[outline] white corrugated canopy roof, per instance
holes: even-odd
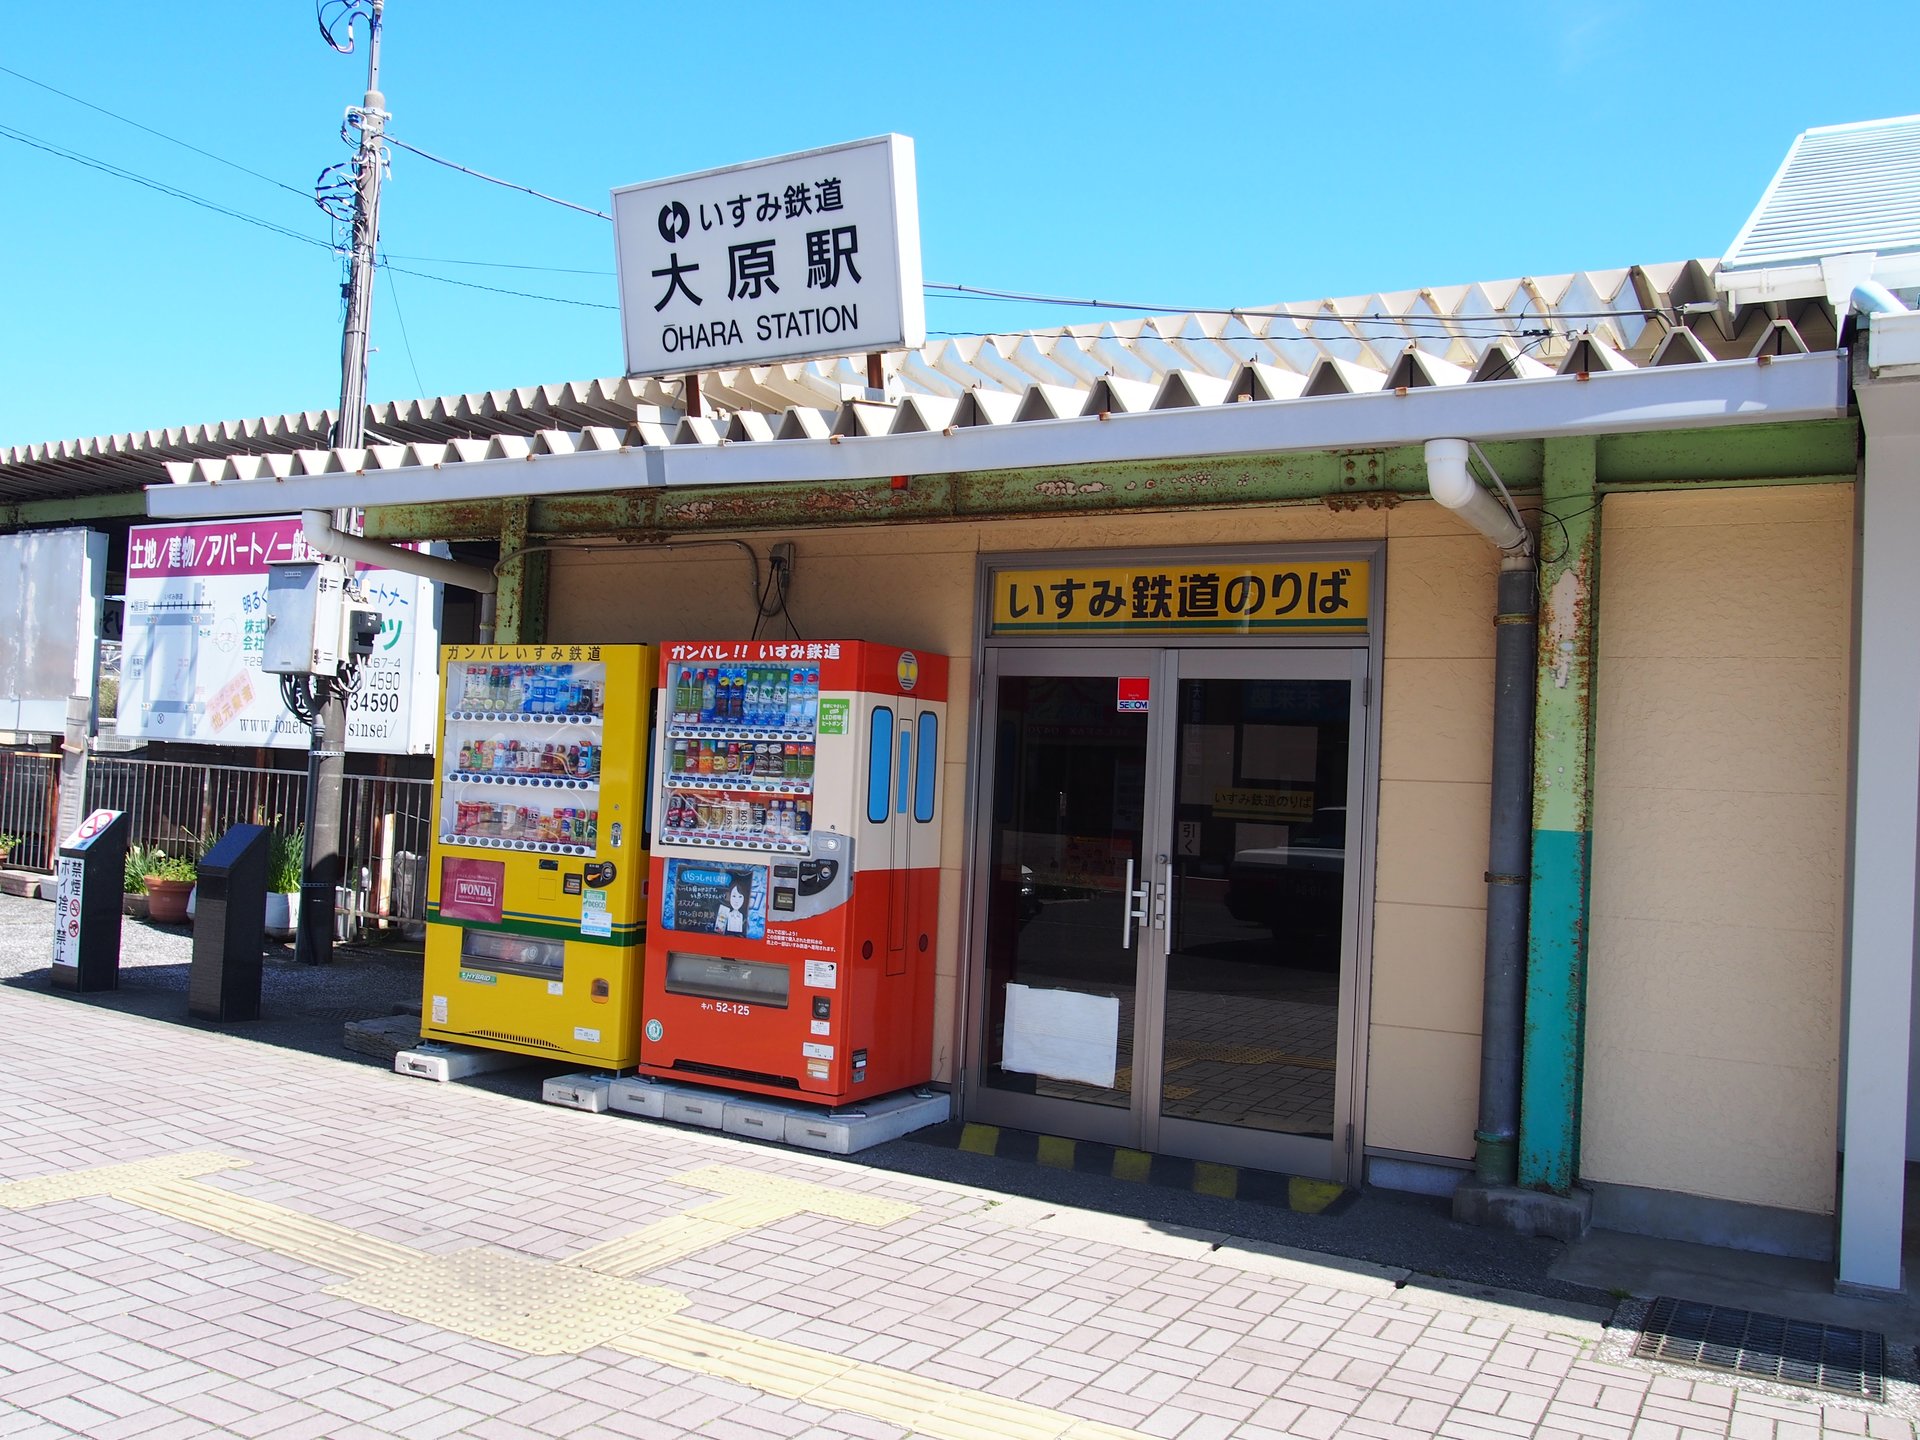
[[[1920,115],[1809,129],[1797,137],[1772,182],[1722,260],[1724,268],[1734,270],[1817,261],[1824,257],[1861,252],[1886,255],[1920,250]]]
[[[1818,299],[1744,306],[1716,300],[1714,260],[1697,260],[1211,312],[1109,320],[1037,331],[952,337],[884,357],[888,400],[878,406],[866,396],[863,356],[719,370],[700,375],[707,424],[684,424],[679,382],[617,378],[372,404],[367,425],[369,446],[459,460],[496,438],[538,439],[535,449],[551,454],[564,434],[597,449],[605,444],[699,446],[906,433],[930,428],[990,426],[1176,408],[1205,409],[1236,401],[1348,395],[1536,376],[1575,365],[1644,367],[1659,352],[1664,364],[1743,359],[1784,320],[1803,348],[1833,349],[1834,317]],[[323,471],[331,413],[309,413],[0,450],[0,501],[131,491],[159,479],[162,463],[178,482],[235,475],[234,456],[301,454],[300,473]],[[1692,343],[1674,347],[1667,337],[1684,327]]]

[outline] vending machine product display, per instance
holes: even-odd
[[[940,859],[941,758],[948,686],[947,658],[859,641],[680,643],[661,646],[648,959],[644,984],[641,1072],[834,1105],[930,1080],[931,1037]]]
[[[649,647],[630,645],[444,646],[422,1018],[423,1036],[618,1070],[635,1065],[647,870],[645,811],[652,663]]]

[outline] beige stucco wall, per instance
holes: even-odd
[[[1391,516],[1384,662],[1379,823],[1366,1143],[1371,1147],[1463,1159],[1472,1155],[1477,1103],[1485,924],[1485,881],[1489,822],[1497,551],[1451,514],[1430,503],[1402,505]]]
[[[1320,505],[1027,521],[856,528],[742,536],[761,556],[772,542],[791,538],[798,547],[790,610],[808,637],[854,636],[948,654],[955,665],[949,727],[935,1054],[940,1079],[952,1077],[966,844],[964,830],[978,556],[992,552],[1388,540],[1379,868],[1366,1144],[1420,1153],[1463,1157],[1471,1153],[1479,1023],[1495,557],[1490,547],[1430,503],[1333,513]],[[745,561],[737,547],[716,545],[643,554],[554,555],[549,632],[554,640],[646,641],[739,637],[754,629]]]
[[[1834,1202],[1846,799],[1852,488],[1826,486],[1608,498],[1604,503],[1600,589],[1592,910],[1582,1165],[1583,1177],[1818,1213]]]

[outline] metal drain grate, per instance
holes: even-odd
[[[1878,1401],[1885,1398],[1885,1339],[1880,1333],[1789,1319],[1784,1317],[1662,1297],[1653,1301],[1634,1350],[1634,1357],[1703,1367],[1754,1378],[1819,1389]]]

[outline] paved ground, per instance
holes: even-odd
[[[16,979],[0,988],[0,1436],[333,1436],[622,1437],[926,1436],[957,1440],[1120,1440],[1124,1437],[1557,1436],[1794,1440],[1821,1432],[1911,1438],[1914,1388],[1897,1382],[1889,1405],[1867,1406],[1626,1360],[1627,1333],[1567,1299],[1465,1299],[1398,1270],[1022,1196],[611,1116],[587,1116],[472,1086],[435,1086],[326,1054],[320,1038],[403,962],[352,962],[320,981],[288,971],[251,1040],[181,1023],[185,940],[130,928],[127,984],[112,1007],[47,992],[40,980],[52,907],[11,900],[0,908],[0,957]]]

